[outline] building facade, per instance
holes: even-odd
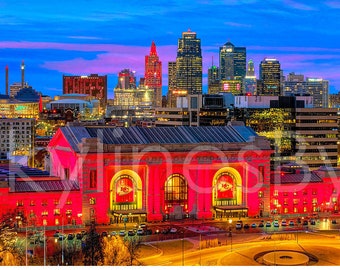
[[[73,76],[63,75],[63,94],[84,94],[89,95],[99,100],[101,105],[102,109],[105,108],[107,101],[107,75],[103,75],[99,76],[98,74],[92,74],[88,76]]]
[[[161,107],[162,105],[162,63],[159,59],[157,52],[155,43],[153,41],[152,43],[149,55],[145,56],[145,74],[144,78],[145,78],[144,84],[146,88],[153,89],[154,91],[154,99],[153,106],[157,107]]]
[[[258,95],[272,95],[277,96],[282,95],[281,86],[281,75],[282,73],[280,63],[277,59],[266,58],[260,63],[259,70],[259,78],[260,82],[258,85]]]
[[[178,45],[176,63],[176,90],[183,91],[187,91],[187,94],[198,94],[202,93],[202,65],[201,42],[197,37],[195,32],[193,32],[189,29],[188,31],[182,33],[182,37],[178,39]]]

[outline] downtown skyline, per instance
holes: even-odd
[[[157,3],[142,3],[130,0],[129,5],[107,1],[98,4],[91,0],[51,3],[35,0],[30,2],[20,1],[0,1],[0,27],[2,34],[0,38],[0,94],[5,94],[5,66],[9,66],[9,83],[20,82],[20,61],[25,60],[25,80],[36,90],[50,96],[62,95],[62,75],[87,75],[94,73],[108,76],[108,98],[113,98],[113,89],[117,83],[118,72],[126,68],[136,71],[137,80],[144,75],[144,58],[149,54],[152,41],[156,44],[159,57],[163,67],[163,95],[167,90],[167,62],[176,60],[178,39],[184,31],[191,29],[201,41],[203,62],[203,93],[207,92],[207,70],[213,64],[219,67],[218,56],[219,48],[229,40],[236,46],[243,46],[247,48],[247,61],[253,59],[257,76],[260,62],[266,57],[277,58],[285,75],[292,72],[310,77],[322,78],[330,81],[330,93],[335,93],[340,90],[340,80],[338,73],[340,62],[339,25],[337,18],[340,7],[340,1],[325,1],[321,3],[311,3],[307,1],[263,1],[251,0],[229,1],[157,1]]]

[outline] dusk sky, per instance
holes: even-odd
[[[117,83],[117,75],[120,70],[127,68],[136,71],[137,80],[144,75],[144,59],[149,53],[151,42],[156,42],[157,51],[163,66],[163,95],[167,90],[167,63],[176,59],[177,43],[183,32],[191,29],[201,40],[203,63],[204,92],[207,92],[207,71],[214,58],[214,64],[218,66],[218,48],[228,41],[232,42],[235,46],[245,46],[247,50],[247,60],[253,59],[257,75],[260,61],[267,57],[279,59],[285,76],[291,72],[311,77],[323,78],[330,81],[330,93],[337,93],[340,89],[340,1],[262,0],[227,0],[223,1],[207,0],[194,1],[180,0],[137,1],[133,0],[127,1],[61,0],[57,1],[21,0],[0,0],[0,94],[5,94],[5,66],[9,66],[9,83],[21,82],[20,64],[23,59],[26,65],[25,80],[38,91],[53,96],[62,94],[62,75],[87,75],[94,73],[108,76],[108,97],[113,98],[113,89]]]

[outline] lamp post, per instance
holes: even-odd
[[[230,244],[231,245],[230,249],[232,253],[232,219],[229,219],[229,236],[231,239],[230,243],[231,242]]]
[[[184,266],[184,232],[182,232],[182,240],[181,238],[182,242],[182,266]]]
[[[45,223],[47,223],[45,219],[43,221],[44,237],[43,239],[44,243],[44,254],[43,252],[44,256],[44,266],[46,266],[46,232],[45,228],[47,224]]]

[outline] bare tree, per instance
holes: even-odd
[[[138,259],[140,251],[141,244],[142,242],[140,236],[136,235],[135,236],[131,236],[127,238],[124,239],[124,242],[127,249],[129,253],[129,264],[130,266],[135,265],[141,265],[141,264]]]
[[[110,238],[109,237],[105,237],[103,241],[103,245],[104,265],[106,265],[125,266],[129,264],[130,260],[130,254],[121,237],[117,236],[114,236]]]
[[[93,224],[90,229],[86,236],[86,239],[82,250],[83,254],[83,262],[85,266],[91,265],[92,266],[102,265],[104,259],[103,254],[102,239],[98,233],[96,232],[95,225]]]

